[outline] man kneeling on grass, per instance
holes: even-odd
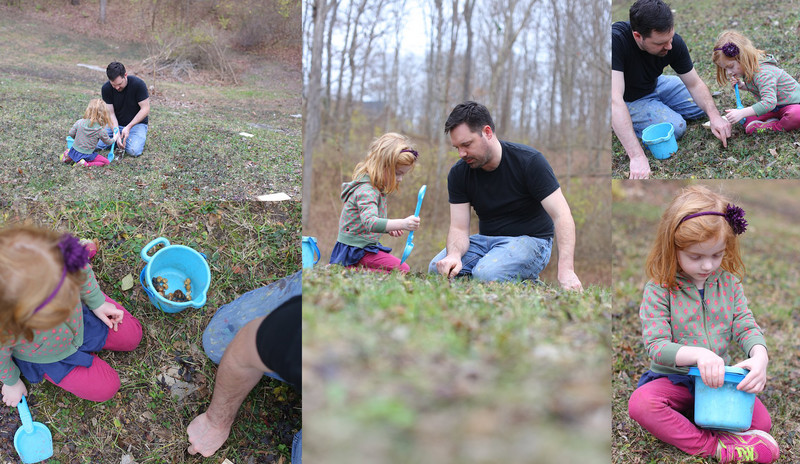
[[[575,227],[569,206],[561,191],[560,186],[548,162],[540,152],[528,146],[499,140],[495,133],[495,127],[488,109],[479,103],[468,101],[455,106],[446,122],[445,129],[461,159],[454,164],[448,175],[448,185],[450,208],[450,225],[445,248],[430,262],[429,273],[437,272],[450,278],[468,275],[484,281],[536,280],[549,261],[554,231],[558,242],[559,257],[558,268],[558,281],[564,289],[582,290],[581,282],[574,271],[573,262],[575,239]],[[479,221],[479,234],[470,235],[470,206],[475,208]]]
[[[119,129],[120,137],[119,146],[123,148],[126,154],[137,157],[142,154],[147,135],[150,109],[150,103],[148,90],[144,81],[137,77],[128,75],[123,64],[118,62],[111,62],[107,68],[107,76],[109,80],[102,86],[101,91],[102,98],[107,106],[113,125],[108,130],[109,137],[113,137],[113,128]],[[101,150],[111,148],[100,139],[96,148]]]

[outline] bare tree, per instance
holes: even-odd
[[[107,0],[100,0],[99,11],[99,21],[101,24],[105,24],[106,20],[106,16]]]
[[[311,188],[313,180],[312,159],[313,151],[319,136],[320,128],[321,105],[322,55],[326,18],[331,7],[336,4],[336,0],[314,0],[312,7],[313,11],[311,57],[310,70],[306,90],[303,147],[304,162],[303,173],[303,192],[302,225],[306,229],[311,198]]]

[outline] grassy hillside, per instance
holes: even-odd
[[[304,271],[304,453],[309,462],[344,463],[388,463],[433,462],[441,463],[552,462],[589,464],[607,462],[609,450],[610,342],[610,295],[607,289],[593,286],[582,294],[565,292],[546,286],[449,281],[428,275],[381,275],[324,266]]]
[[[65,24],[48,22],[10,7],[0,6],[0,180],[0,196],[13,196],[30,199],[55,198],[69,200],[87,199],[98,200],[186,199],[195,200],[249,200],[258,195],[280,192],[299,198],[301,181],[300,61],[293,65],[267,62],[241,77],[239,86],[160,79],[154,80],[148,70],[138,67],[147,54],[145,45],[120,39],[114,41],[88,37],[75,32]],[[151,110],[148,136],[143,156],[121,158],[102,168],[70,167],[58,162],[57,157],[65,148],[64,140],[72,124],[81,117],[90,99],[100,97],[100,88],[107,80],[105,73],[76,65],[87,64],[103,68],[113,60],[122,61],[131,74],[139,74],[151,88]],[[240,132],[250,133],[253,137],[241,136]]]

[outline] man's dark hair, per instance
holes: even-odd
[[[480,132],[484,126],[488,125],[494,133],[495,128],[494,123],[488,109],[482,104],[472,101],[465,101],[456,106],[451,112],[445,124],[444,134],[449,134],[450,131],[462,123],[466,123],[471,132]]]
[[[669,5],[660,0],[637,0],[631,7],[629,13],[629,19],[632,30],[637,32],[644,38],[648,38],[653,31],[664,33],[671,31],[674,26],[673,19],[673,15]]]
[[[107,68],[106,73],[109,81],[113,81],[120,76],[124,76],[126,72],[125,68],[123,64],[115,61],[110,63]]]

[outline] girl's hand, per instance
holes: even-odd
[[[725,119],[732,124],[734,124],[738,122],[746,117],[745,109],[726,109],[725,112],[726,112]]]
[[[765,388],[767,377],[766,369],[769,361],[766,350],[762,345],[757,345],[752,348],[750,358],[735,365],[734,367],[749,369],[750,373],[738,384],[737,389],[748,393],[760,393]]]
[[[26,396],[28,394],[27,389],[23,381],[20,378],[17,383],[12,386],[7,385],[3,383],[2,390],[2,399],[4,403],[8,406],[12,407],[16,407],[21,400],[22,396]]]
[[[745,84],[741,81],[740,81],[738,77],[734,75],[729,75],[728,78],[731,84],[731,86],[732,90],[734,86],[738,84],[740,88],[742,91],[741,87]]]
[[[403,229],[411,231],[418,229],[420,224],[420,218],[413,215],[408,217],[403,220],[404,222]]]
[[[99,307],[92,311],[97,317],[111,329],[118,332],[118,324],[122,322],[123,318],[124,312],[111,303],[106,301]]]
[[[709,388],[717,388],[723,385],[724,381],[725,368],[725,364],[723,359],[712,351],[704,348],[697,358],[697,366],[700,372],[703,381]]]
[[[390,231],[388,232],[390,236],[395,237],[399,237],[403,235],[404,231],[402,230],[393,230],[395,231]]]

